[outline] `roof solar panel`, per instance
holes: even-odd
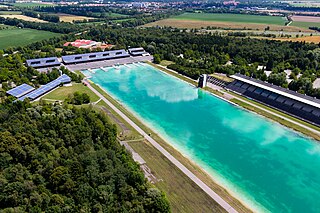
[[[48,58],[42,58],[34,59],[30,59],[26,61],[28,66],[34,67],[35,68],[39,67],[54,66],[59,66],[61,64],[57,57],[50,57]]]
[[[23,101],[24,99],[29,98],[32,100],[33,100],[41,96],[60,85],[60,84],[65,83],[71,82],[71,78],[68,75],[64,74],[63,75],[45,85],[19,98],[19,100]]]
[[[115,50],[102,52],[95,52],[91,53],[81,54],[72,55],[62,56],[62,61],[63,59],[64,63],[78,63],[91,61],[102,60],[113,59],[123,57],[129,57],[130,55],[123,49],[119,50]]]
[[[9,94],[13,96],[18,98],[34,90],[35,88],[27,84],[23,84],[21,85],[16,87],[8,91],[7,90],[7,94]]]

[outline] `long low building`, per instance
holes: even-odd
[[[144,49],[145,48],[139,47],[137,48],[129,48],[128,51],[130,55],[135,56],[142,56],[148,54]]]
[[[71,78],[67,75],[65,74],[61,75],[61,76],[45,85],[41,86],[41,87],[30,92],[24,95],[17,99],[21,101],[22,101],[27,98],[29,98],[31,101],[36,99],[41,96],[47,93],[57,87],[61,85],[66,83],[70,83],[71,82]]]
[[[101,52],[95,52],[91,53],[81,54],[72,55],[62,56],[62,61],[63,59],[64,64],[72,64],[89,62],[103,60],[115,59],[120,58],[130,57],[130,56],[127,51],[126,52],[123,48],[122,50],[116,50]]]
[[[31,91],[35,90],[35,88],[29,85],[24,83],[24,84],[18,86],[12,89],[7,91],[6,93],[13,96],[17,98],[19,98],[24,95],[31,92]]]
[[[277,86],[252,78],[240,74],[236,74],[231,76],[235,80],[231,83],[226,86],[226,88],[258,101],[285,112],[317,125],[320,126],[320,100],[309,96],[298,93],[294,91]]]
[[[28,66],[36,68],[50,67],[55,66],[60,66],[61,62],[59,61],[57,57],[50,57],[46,58],[30,59],[26,61]]]

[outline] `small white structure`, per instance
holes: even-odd
[[[268,78],[272,72],[273,71],[264,71],[264,73],[265,73]]]
[[[313,88],[320,88],[320,78],[317,78],[313,83]]]
[[[257,68],[257,70],[266,70],[266,66],[259,65]]]

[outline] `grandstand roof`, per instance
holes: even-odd
[[[7,90],[7,94],[9,94],[17,98],[18,98],[34,90],[35,88],[27,84],[23,84],[21,85],[20,85],[8,91]]]
[[[45,85],[44,85],[37,89],[19,98],[18,100],[22,101],[27,98],[33,100],[45,94],[55,88],[61,84],[71,82],[71,78],[68,75],[64,74],[63,75]]]
[[[27,60],[27,65],[35,68],[40,67],[42,67],[57,66],[61,64],[57,57],[49,57],[47,58],[43,58],[33,59]]]
[[[275,93],[301,102],[315,107],[320,108],[320,100],[310,96],[304,95],[288,89],[268,83],[237,73],[237,74],[230,76],[235,79],[261,88]]]
[[[66,63],[77,63],[93,61],[99,60],[103,60],[116,58],[123,57],[129,57],[130,55],[123,49],[121,50],[116,50],[101,52],[97,52],[82,54],[70,55],[66,56],[62,56],[62,60]]]

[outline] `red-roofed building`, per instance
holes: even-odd
[[[98,42],[90,40],[77,40],[73,42],[67,42],[62,46],[67,46],[71,45],[78,48],[92,48],[94,46],[100,46],[101,44],[101,42]]]

